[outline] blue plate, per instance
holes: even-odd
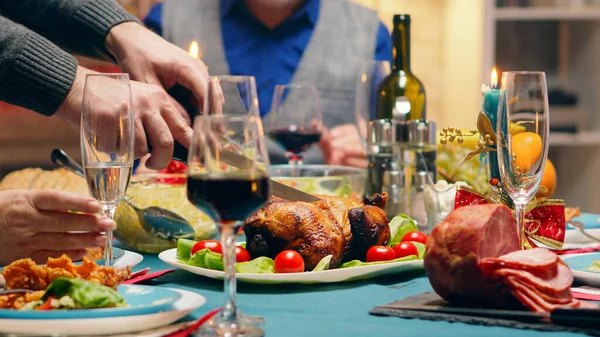
[[[600,229],[600,214],[587,213],[583,213],[578,217],[574,218],[573,221],[581,222],[585,225],[584,229]],[[575,229],[568,226],[567,225],[567,230],[575,230]]]
[[[600,273],[587,270],[584,269],[590,267],[595,260],[600,260],[600,253],[589,253],[587,254],[580,254],[568,256],[564,257],[563,260],[572,271],[575,280],[583,284],[597,287],[600,286]]]
[[[165,288],[148,286],[134,285],[120,285],[118,291],[130,306],[122,308],[91,309],[73,310],[31,311],[25,311],[6,309],[0,309],[0,318],[19,319],[72,319],[101,318],[121,316],[129,316],[150,314],[159,312],[172,310],[174,303],[181,298],[181,294],[173,290]]]
[[[583,270],[591,266],[592,262],[596,260],[600,260],[600,253],[592,253],[588,254],[579,254],[567,257],[562,260],[570,267],[572,271],[579,271],[596,274],[600,275],[600,273],[596,273],[591,271]]]

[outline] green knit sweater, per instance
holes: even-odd
[[[113,0],[0,0],[0,100],[27,108],[49,117],[58,109],[72,86],[77,71],[77,60],[69,53],[105,60],[114,61],[112,56],[105,47],[105,39],[111,28],[120,23],[137,20]]]

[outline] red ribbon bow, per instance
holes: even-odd
[[[525,224],[524,228],[526,241],[522,243],[522,248],[529,249],[538,246],[537,241],[553,249],[561,249],[564,243],[566,223],[565,216],[564,201],[556,199],[549,199],[537,205],[525,215]],[[460,186],[456,189],[454,209],[470,205],[485,204],[492,203],[490,200],[468,188]]]

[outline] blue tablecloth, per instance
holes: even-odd
[[[380,317],[369,315],[369,310],[376,306],[432,290],[427,278],[423,273],[405,274],[347,283],[312,285],[257,285],[238,283],[238,301],[240,309],[247,314],[264,316],[266,323],[263,327],[267,336],[311,337],[324,336],[375,336],[379,337],[390,336],[398,337],[405,336],[436,336],[485,337],[552,336],[584,336],[561,332],[555,333],[469,325],[460,323],[454,323],[404,319],[393,317]],[[210,310],[223,305],[222,281],[214,280],[179,270],[174,273],[168,274],[150,283],[161,286],[190,290],[202,294],[207,300],[207,304],[192,313],[193,318],[200,318]],[[151,266],[153,272],[171,267],[161,261],[154,255],[144,255],[144,261],[133,270]]]

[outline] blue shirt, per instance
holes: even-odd
[[[261,116],[265,116],[270,109],[275,85],[290,83],[311,37],[318,20],[321,0],[305,0],[302,6],[290,17],[273,29],[267,28],[251,13],[242,0],[221,0],[221,17],[224,48],[231,75],[241,75],[254,76],[256,80]],[[384,24],[380,22],[374,59],[391,61],[392,53],[392,44],[389,32]],[[162,34],[162,4],[158,3],[153,8],[144,21],[146,25],[157,33]]]

